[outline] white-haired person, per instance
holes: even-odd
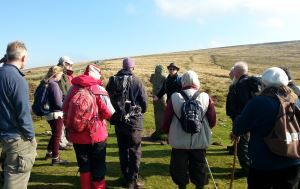
[[[232,89],[232,95],[230,103],[227,103],[226,107],[231,107],[229,115],[233,122],[236,118],[242,111],[248,102],[253,98],[253,94],[251,90],[251,88],[248,81],[248,65],[246,62],[240,61],[234,64],[232,72],[232,76],[235,83]],[[246,134],[241,135],[237,144],[237,155],[241,168],[242,169],[235,173],[235,177],[246,177],[248,174],[250,161],[249,163],[248,148],[248,146],[250,134],[248,133],[244,133]]]
[[[216,125],[216,114],[213,100],[209,96],[206,92],[200,92],[200,82],[197,74],[193,71],[188,71],[181,77],[182,91],[173,93],[168,103],[164,115],[164,119],[162,127],[162,131],[168,134],[169,144],[171,145],[172,149],[170,165],[170,173],[173,180],[179,189],[185,189],[190,180],[195,184],[197,189],[203,189],[204,185],[208,184],[207,166],[205,156],[206,158],[206,150],[210,142],[211,133],[210,129]],[[183,130],[182,125],[179,119],[185,112],[181,112],[185,99],[185,94],[188,99],[194,97],[202,109],[204,114],[201,119],[203,119],[203,124],[201,128],[201,131],[193,134],[187,132]]]
[[[284,71],[276,66],[265,70],[262,75],[262,80],[263,88],[261,94],[250,101],[239,116],[235,119],[232,132],[235,137],[250,132],[249,150],[250,166],[248,178],[248,189],[278,189],[276,188],[293,189],[298,188],[299,177],[300,173],[300,159],[295,159],[278,155],[270,151],[264,140],[274,127],[280,107],[280,102],[277,95],[286,99],[289,99],[291,104],[295,104],[297,97],[295,93],[288,87],[288,78]]]

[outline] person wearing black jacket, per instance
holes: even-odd
[[[229,115],[233,122],[235,120],[237,116],[241,113],[244,108],[253,96],[247,80],[248,80],[248,66],[246,62],[236,62],[233,68],[233,80],[236,80],[236,82],[233,86],[232,84],[230,102],[226,105],[227,115]],[[237,177],[243,177],[248,175],[250,161],[249,163],[248,148],[248,146],[250,135],[249,133],[246,133],[237,138],[231,133],[231,136],[232,140],[236,140],[238,141],[237,146],[237,154],[239,161],[242,170],[234,175]]]
[[[118,143],[120,163],[121,171],[127,183],[129,189],[143,188],[143,183],[138,181],[138,176],[142,152],[141,151],[142,129],[143,119],[142,114],[146,112],[147,106],[147,95],[145,91],[144,85],[140,79],[133,74],[135,64],[132,58],[125,58],[123,61],[123,68],[116,75],[111,77],[106,87],[106,89],[109,94],[112,103],[116,111],[113,115],[110,121],[114,125]],[[128,83],[128,89],[124,89],[127,95],[126,96],[125,107],[122,107],[123,104],[122,99],[118,100],[114,97],[116,93],[117,87],[116,88],[114,77],[125,77],[130,79],[126,85],[126,87]],[[130,112],[129,116],[123,116],[122,112],[128,108],[126,106],[129,106],[129,110],[134,107],[136,111]],[[132,112],[135,116],[130,116]]]
[[[168,101],[173,93],[178,92],[180,91],[182,87],[181,84],[181,79],[178,74],[179,68],[175,63],[170,63],[170,65],[166,67],[169,71],[169,74],[167,78],[165,80],[160,90],[157,94],[153,96],[153,100],[156,101],[161,98],[164,94],[167,94],[167,101]]]

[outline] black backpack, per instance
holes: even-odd
[[[111,101],[113,106],[116,110],[117,111],[121,112],[125,112],[125,104],[126,100],[128,103],[129,99],[129,89],[131,84],[132,78],[133,77],[129,75],[126,75],[122,76],[112,76],[110,79],[109,83],[112,83],[112,90],[110,94]]]
[[[251,94],[252,97],[256,96],[261,92],[262,88],[261,77],[253,76],[251,76],[247,78],[248,87],[249,87]]]
[[[38,116],[42,116],[46,115],[50,113],[50,109],[48,99],[48,82],[46,82],[43,80],[42,80],[36,89],[34,95],[34,101],[32,106],[32,110],[34,114]]]
[[[181,115],[180,119],[175,113],[175,115],[180,122],[183,130],[188,133],[190,133],[192,134],[201,132],[201,130],[203,126],[203,120],[205,115],[203,110],[201,106],[200,107],[200,102],[196,100],[199,95],[200,95],[200,91],[195,92],[195,93],[190,100],[185,93],[186,92],[180,91],[180,93],[184,98],[185,102],[183,104],[181,108]]]

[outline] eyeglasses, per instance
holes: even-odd
[[[168,69],[169,71],[178,70],[176,68],[170,68]]]

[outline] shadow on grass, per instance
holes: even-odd
[[[79,188],[80,184],[79,185],[79,180],[78,176],[58,175],[46,175],[43,173],[39,173],[33,172],[31,173],[30,182],[30,186],[28,186],[28,189],[74,189]],[[33,184],[36,183],[38,184]],[[39,184],[42,183],[44,184]]]

